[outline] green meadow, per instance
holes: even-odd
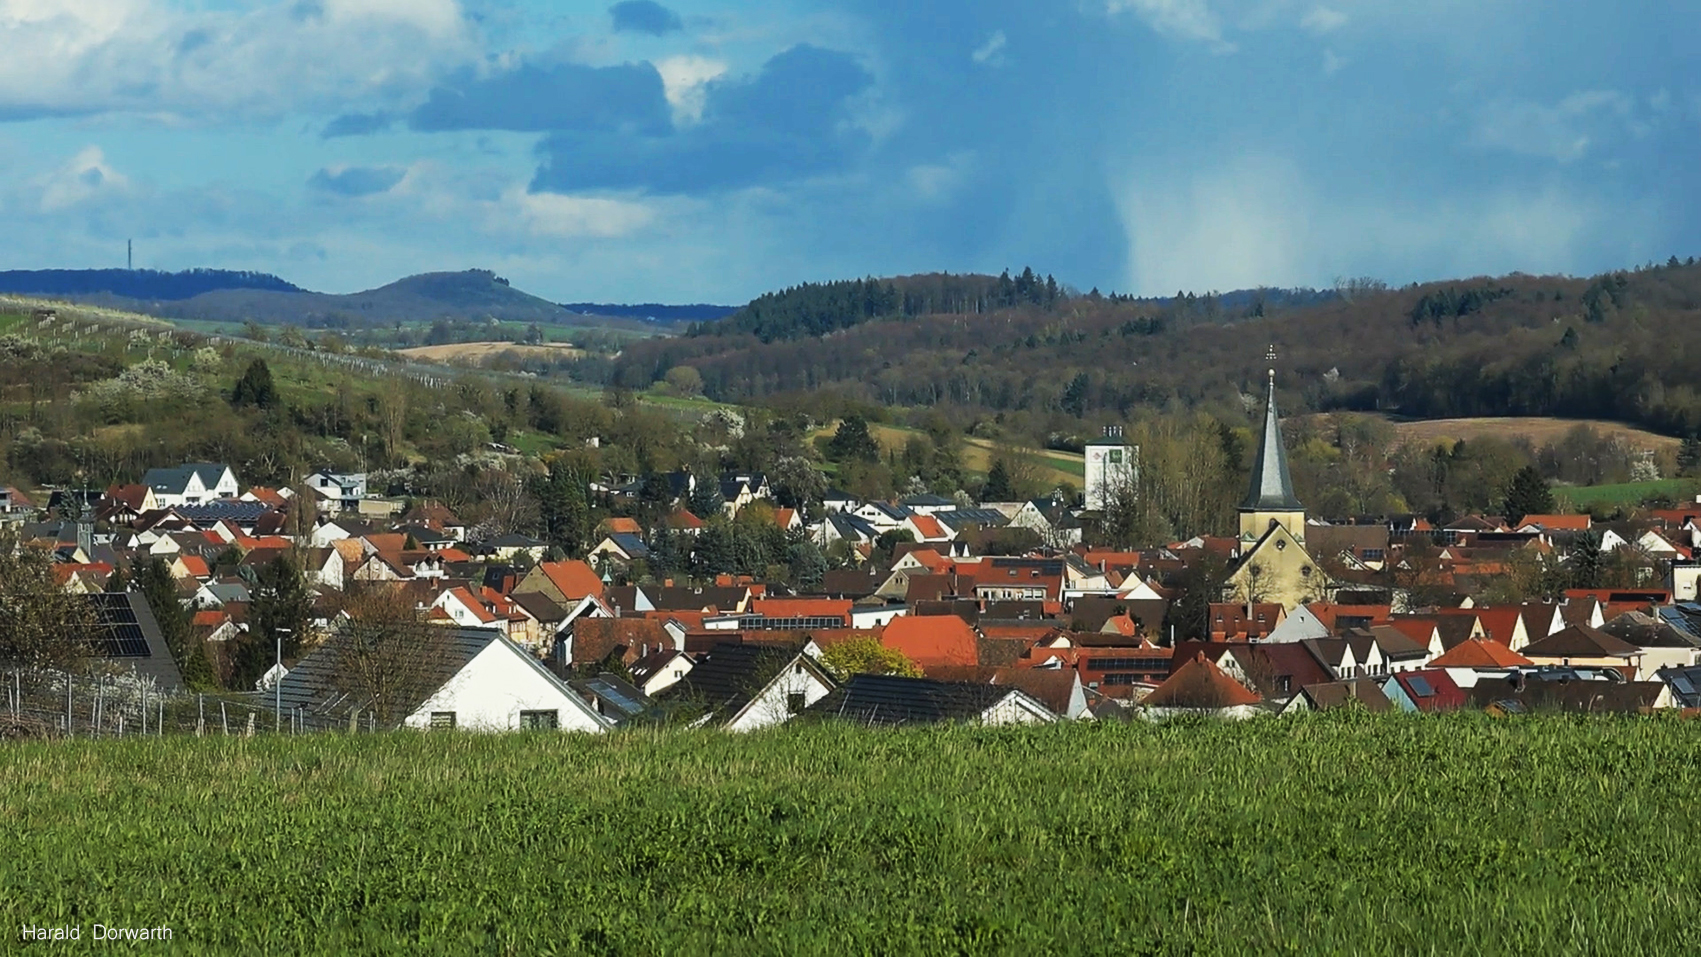
[[[0,746],[1,925],[84,925],[94,924],[173,928],[172,953],[836,954],[1701,953],[1698,723],[1628,717],[1424,718],[1334,714],[1239,724],[1075,725],[1025,729],[933,728],[891,732],[836,726],[788,727],[749,736],[667,730],[605,736],[421,734],[34,742]]]

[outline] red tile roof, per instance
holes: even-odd
[[[558,562],[543,562],[537,566],[568,600],[578,601],[590,594],[602,598],[604,591],[603,583],[592,568],[582,560],[569,560]]]
[[[973,628],[957,616],[902,616],[892,620],[883,630],[882,643],[903,653],[925,670],[930,666],[945,665],[979,665],[977,635]]]
[[[1532,664],[1531,660],[1496,641],[1481,639],[1468,639],[1430,662],[1431,667],[1442,668],[1507,668],[1528,666]]]
[[[1207,658],[1202,651],[1186,661],[1141,702],[1148,707],[1215,709],[1258,704],[1262,700],[1258,695],[1230,677]]]

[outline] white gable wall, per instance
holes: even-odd
[[[528,710],[556,710],[561,730],[600,732],[607,728],[565,689],[537,667],[523,659],[523,653],[501,640],[494,640],[403,723],[409,728],[428,729],[432,712],[455,712],[457,728],[478,731],[506,731],[520,729],[520,712]]]
[[[790,708],[789,696],[794,693],[803,693],[805,708],[829,694],[830,687],[820,679],[812,668],[795,659],[726,726],[728,730],[738,732],[750,731],[783,723],[794,716]]]

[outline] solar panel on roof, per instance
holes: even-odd
[[[1408,681],[1413,691],[1420,697],[1429,697],[1435,695],[1435,691],[1425,678],[1420,676],[1409,676]]]

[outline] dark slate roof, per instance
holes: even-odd
[[[1599,657],[1608,656],[1621,657],[1635,655],[1641,651],[1638,647],[1603,631],[1584,625],[1573,625],[1529,644],[1520,652],[1530,658],[1541,657],[1550,658]]]
[[[1481,682],[1466,691],[1472,706],[1483,709],[1497,704],[1501,710],[1517,713],[1552,711],[1596,713],[1634,713],[1652,707],[1666,686],[1662,681],[1636,682],[1620,682],[1589,680],[1561,682],[1551,681],[1530,681],[1521,689],[1515,689],[1506,682],[1496,680]]]
[[[857,674],[806,710],[809,714],[828,718],[854,721],[861,724],[885,726],[975,720],[1000,701],[1019,690],[1011,687],[972,682],[952,682],[887,675]]]
[[[930,493],[925,493],[906,497],[900,501],[901,505],[907,508],[928,507],[942,508],[954,506],[955,503],[953,499]]]
[[[634,559],[646,558],[649,554],[649,548],[639,536],[629,533],[617,533],[609,536],[609,537],[624,553]]]
[[[989,527],[1002,527],[1008,524],[1009,519],[1001,510],[990,508],[968,508],[937,512],[932,517],[954,529],[959,529],[968,525],[979,525]]]
[[[1662,668],[1654,675],[1672,688],[1675,702],[1679,708],[1701,708],[1701,666],[1687,668],[1671,667]]]
[[[225,500],[199,505],[178,506],[175,510],[181,516],[199,526],[208,526],[223,520],[239,524],[254,523],[273,509],[266,503],[234,500]]]
[[[719,644],[680,681],[659,693],[657,700],[671,702],[696,702],[704,706],[717,722],[732,719],[773,680],[784,667],[801,656],[797,651],[758,644]]]
[[[1356,678],[1339,681],[1304,686],[1303,692],[1316,710],[1329,710],[1346,706],[1355,702],[1371,712],[1384,713],[1392,710],[1391,702],[1378,684],[1370,678]]]
[[[569,686],[591,705],[597,713],[617,724],[630,720],[654,705],[654,701],[635,686],[615,675],[604,673],[588,678],[576,678],[568,681]]]
[[[354,684],[339,677],[337,662],[345,636],[334,633],[322,646],[296,664],[283,679],[278,690],[284,710],[302,709],[307,715],[322,718],[344,718],[356,709],[366,709],[371,697],[349,690]],[[429,658],[421,659],[422,676],[407,693],[392,704],[391,725],[398,725],[494,642],[512,643],[497,630],[476,628],[450,628],[431,626],[430,635],[443,638],[434,644]],[[556,684],[588,714],[597,714],[592,707],[530,655],[515,647],[516,655],[549,681]],[[261,694],[256,700],[270,707],[274,696]]]
[[[1633,611],[1624,613],[1603,625],[1601,631],[1641,648],[1676,648],[1693,649],[1701,646],[1701,641],[1671,623],[1663,617],[1654,617]]]
[[[174,692],[184,690],[181,674],[166,644],[159,625],[143,596],[135,592],[115,593],[102,592],[89,594],[100,627],[94,640],[93,654],[97,659],[122,667],[132,668],[140,677],[151,678],[161,691]]]
[[[199,475],[203,486],[211,490],[220,481],[226,470],[226,466],[212,463],[191,463],[175,468],[159,468],[147,470],[141,483],[147,485],[155,491],[171,494],[182,494],[186,488],[191,476]]]
[[[1302,507],[1295,495],[1286,455],[1275,398],[1274,375],[1272,371],[1269,381],[1264,422],[1257,454],[1253,464],[1248,494],[1240,506],[1242,510],[1299,511]]]

